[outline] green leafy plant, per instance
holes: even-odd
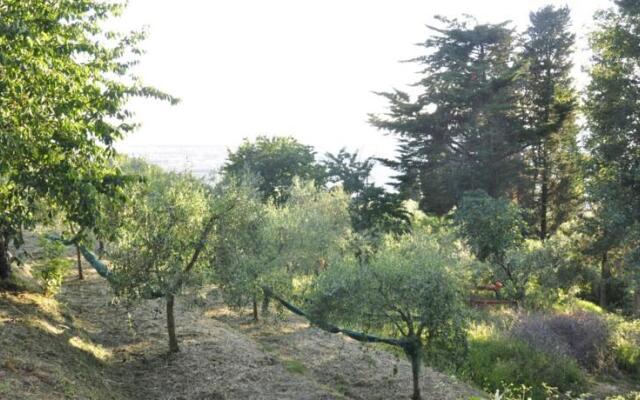
[[[526,386],[530,391],[532,399],[546,399],[546,391],[545,386],[551,386],[557,388],[563,392],[577,390],[584,387],[586,381],[583,373],[576,362],[561,355],[550,355],[535,349],[523,341],[503,335],[494,329],[477,328],[471,331],[469,343],[469,355],[464,374],[474,382],[491,392],[504,389],[506,385]]]
[[[411,362],[413,374],[413,399],[421,399],[419,382],[420,370],[425,356],[433,346],[441,347],[445,342],[455,358],[466,350],[464,329],[465,316],[455,277],[450,271],[459,263],[448,243],[440,243],[430,235],[405,235],[397,239],[388,237],[378,252],[365,263],[352,258],[345,258],[320,276],[308,301],[309,318],[320,327],[334,333],[340,332],[360,341],[385,343],[402,349]],[[334,323],[344,323],[348,328],[337,328]],[[359,328],[362,332],[352,331]]]
[[[98,204],[101,198],[123,199],[122,183],[127,179],[112,162],[115,154],[114,143],[136,128],[126,104],[132,97],[151,97],[177,102],[174,98],[142,83],[131,71],[141,53],[139,46],[145,36],[144,32],[122,34],[108,30],[105,22],[123,13],[123,4],[95,0],[69,1],[5,0],[0,7],[0,118],[3,124],[0,139],[0,280],[9,279],[14,258],[9,252],[10,243],[19,248],[23,243],[22,232],[51,217],[56,212],[84,228],[91,228],[96,224]],[[45,217],[38,214],[38,208],[47,210]]]
[[[297,284],[296,292],[304,291],[311,277],[321,273],[328,268],[340,250],[349,233],[348,197],[340,190],[330,190],[319,189],[311,182],[303,182],[295,178],[283,204],[277,205],[273,202],[266,205],[262,204],[257,190],[246,184],[227,183],[220,189],[224,196],[235,196],[237,206],[218,219],[216,227],[218,233],[213,268],[216,279],[223,289],[225,299],[231,306],[242,307],[253,302],[254,319],[258,319],[257,300],[262,297],[264,314],[268,310],[270,299],[262,288],[267,287],[282,295],[292,295]]]
[[[131,187],[132,201],[128,202],[119,215],[121,221],[110,256],[113,262],[111,283],[118,295],[130,299],[163,297],[166,302],[167,327],[170,352],[179,351],[176,333],[174,313],[174,297],[203,270],[207,264],[210,238],[215,234],[214,223],[220,212],[231,205],[215,202],[209,187],[189,174],[166,173],[150,166],[143,174],[145,181]]]
[[[618,323],[614,330],[613,337],[615,360],[618,368],[640,378],[640,319],[633,321],[625,321]]]
[[[46,261],[46,265],[37,271],[42,283],[43,291],[46,296],[53,296],[59,292],[70,263],[69,260],[58,258],[54,258]]]

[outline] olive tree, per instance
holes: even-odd
[[[214,253],[212,259],[213,273],[216,281],[222,289],[223,297],[226,303],[235,308],[241,308],[251,302],[253,307],[253,318],[258,321],[258,297],[260,293],[260,278],[269,273],[271,266],[266,255],[271,249],[263,228],[266,218],[266,207],[261,201],[261,196],[257,189],[249,183],[228,178],[215,189],[221,197],[236,198],[236,206],[219,217],[216,223],[217,235],[214,244]]]
[[[345,258],[319,277],[307,301],[308,312],[302,313],[319,327],[333,333],[342,333],[362,342],[379,342],[402,348],[412,364],[413,399],[420,399],[419,374],[425,352],[430,346],[448,341],[455,341],[458,349],[464,348],[464,309],[453,269],[459,266],[451,247],[436,240],[433,235],[404,235],[398,239],[387,238],[378,252],[365,263],[358,262],[352,258]],[[339,328],[334,324],[345,324],[345,328]]]
[[[239,307],[252,303],[254,319],[258,319],[257,299],[263,297],[263,313],[268,311],[271,290],[286,294],[292,293],[295,282],[304,286],[305,278],[314,276],[326,269],[336,254],[340,252],[341,245],[349,234],[348,198],[341,190],[327,191],[316,187],[310,182],[294,181],[284,204],[278,205],[273,202],[263,205],[258,190],[252,189],[245,184],[231,184],[231,188],[224,189],[228,193],[237,192],[237,207],[219,218],[217,222],[218,233],[214,261],[214,271],[228,304]]]
[[[208,244],[214,234],[217,211],[225,207],[213,199],[210,188],[189,174],[165,173],[156,169],[150,168],[144,175],[145,181],[133,186],[130,195],[131,200],[127,202],[120,215],[121,221],[112,250],[109,255],[113,262],[111,282],[118,295],[129,299],[164,297],[166,304],[166,312],[170,351],[176,353],[179,349],[176,334],[174,312],[174,299],[184,285],[193,280],[198,272],[202,272],[207,264],[205,253],[209,251]]]

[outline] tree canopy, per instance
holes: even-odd
[[[415,101],[406,93],[400,91],[381,93],[389,102],[389,113],[383,116],[372,116],[371,121],[373,125],[397,137],[400,143],[397,160],[387,160],[386,164],[399,172],[397,186],[401,194],[419,193],[421,209],[443,215],[456,205],[465,191],[481,189],[493,196],[505,195],[514,189],[516,178],[522,169],[522,161],[518,154],[531,138],[516,110],[519,99],[517,80],[522,65],[514,59],[514,33],[505,23],[494,25],[440,18],[443,28],[429,27],[435,33],[422,44],[428,54],[413,60],[423,68],[423,77],[416,85],[421,92]]]
[[[264,136],[258,136],[254,142],[246,139],[235,152],[229,151],[226,163],[223,167],[223,172],[228,175],[241,178],[248,173],[256,175],[259,180],[259,187],[264,201],[271,200],[279,204],[286,200],[286,194],[296,176],[304,180],[314,180],[318,185],[322,185],[324,181],[324,169],[316,162],[315,152],[311,146],[303,145],[294,138],[278,136],[271,138]]]
[[[83,227],[91,228],[95,224],[97,204],[101,196],[112,198],[125,195],[120,191],[124,176],[113,164],[114,142],[133,130],[135,126],[126,107],[128,99],[138,96],[159,98],[174,101],[175,99],[141,83],[130,71],[141,51],[138,46],[144,36],[143,31],[126,35],[104,30],[104,21],[121,13],[122,5],[96,1],[62,1],[56,2],[7,0],[0,4],[0,148],[0,279],[9,277],[11,258],[8,253],[9,242],[20,245],[22,229],[33,227],[36,220],[34,209],[38,203],[46,203],[49,209],[58,208],[72,221]]]

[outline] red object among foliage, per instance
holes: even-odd
[[[496,281],[492,284],[478,286],[477,285],[476,290],[483,290],[496,292],[500,291],[503,287],[503,286],[502,282],[498,280],[499,281]]]

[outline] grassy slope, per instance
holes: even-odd
[[[57,299],[49,299],[33,293],[0,294],[0,399],[252,399],[381,399],[408,398],[410,391],[410,367],[405,360],[337,335],[331,335],[311,328],[302,320],[292,317],[253,324],[248,316],[231,312],[222,305],[214,291],[205,303],[194,295],[180,297],[177,306],[178,333],[182,352],[167,357],[163,301],[146,301],[131,308],[111,303],[112,297],[107,284],[92,271],[88,271],[86,281],[78,281],[71,271]],[[426,368],[422,381],[425,398],[458,399],[480,394],[475,389]]]
[[[110,378],[106,362],[111,355],[110,351],[91,341],[87,333],[82,327],[82,321],[77,319],[63,306],[53,299],[37,294],[27,293],[0,293],[0,399],[64,399],[68,398],[87,399],[119,399],[123,397]]]

